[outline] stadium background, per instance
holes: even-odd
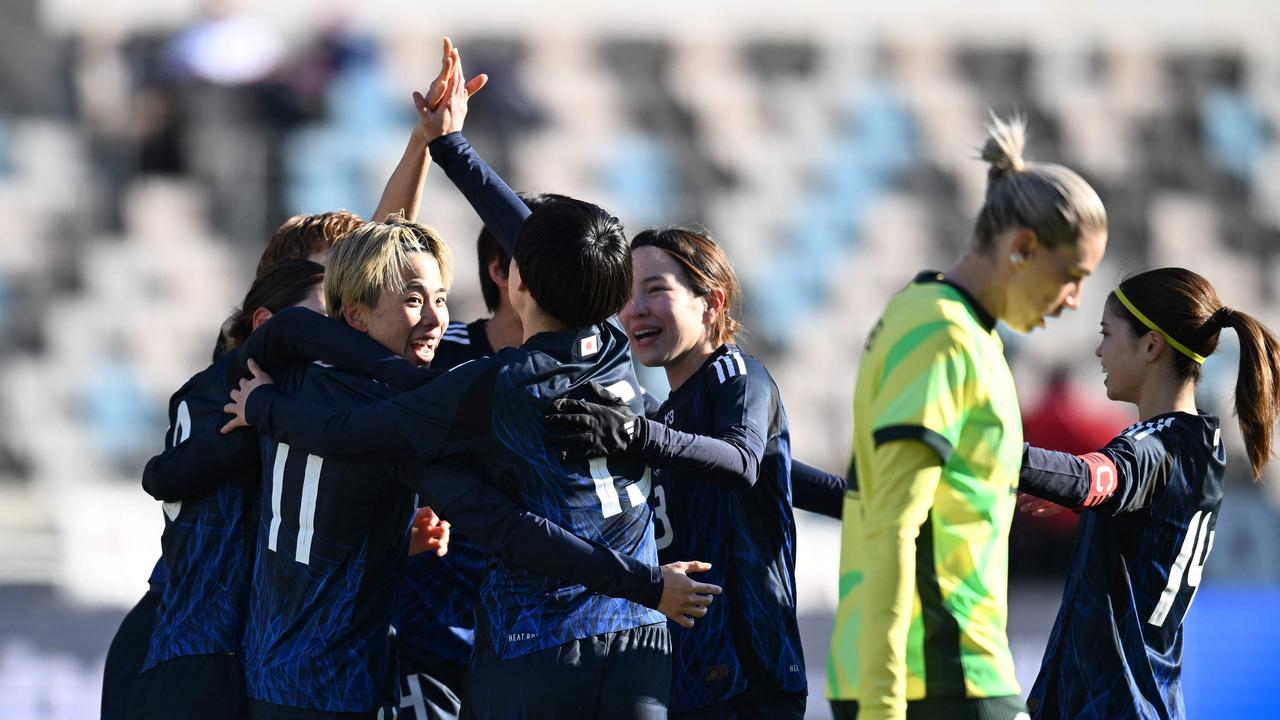
[[[1078,312],[1008,343],[1031,433],[1087,443],[1130,422],[1129,410],[1106,403],[1093,353],[1102,297],[1126,273],[1170,263],[1192,267],[1214,282],[1226,302],[1280,326],[1280,4],[1242,0],[992,2],[790,3],[514,3],[281,2],[204,5],[191,1],[0,0],[0,663],[0,718],[95,718],[105,649],[123,613],[140,596],[157,553],[162,512],[139,488],[140,468],[161,445],[168,394],[207,363],[216,328],[243,294],[268,231],[289,214],[343,208],[369,214],[414,122],[408,95],[435,74],[439,36],[453,35],[471,72],[489,72],[491,85],[473,102],[466,133],[515,188],[580,194],[615,211],[632,232],[653,224],[699,223],[728,248],[746,288],[745,345],[773,370],[791,417],[797,457],[839,472],[847,462],[852,384],[861,342],[886,298],[920,268],[947,266],[965,246],[984,185],[983,168],[972,160],[988,109],[1024,112],[1031,125],[1028,157],[1068,163],[1095,183],[1111,214],[1110,249]],[[1280,472],[1258,487],[1248,481],[1238,436],[1213,552],[1186,632],[1186,692],[1192,717],[1263,717],[1274,685],[1271,668],[1280,639]],[[1010,635],[1025,690],[1033,678],[1057,604],[1071,536],[1069,522],[1019,519],[1013,537]],[[810,717],[827,717],[821,680],[835,593],[839,524],[799,513],[799,589],[811,685]],[[472,249],[479,221],[437,170],[428,181],[422,218],[450,238],[460,259],[450,305],[455,320],[482,315]],[[1230,345],[1207,363],[1201,406],[1226,415],[1236,369]]]

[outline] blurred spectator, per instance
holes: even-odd
[[[227,0],[215,0],[204,7],[204,17],[174,38],[169,48],[168,57],[171,74],[176,78],[198,80],[225,86],[247,85],[266,79],[275,69],[283,56],[283,43],[273,30],[253,17],[238,12],[234,2]]]
[[[1106,405],[1095,399],[1097,391],[1082,388],[1075,382],[1068,367],[1060,365],[1050,371],[1045,391],[1037,405],[1023,412],[1024,441],[1034,446],[1075,454],[1085,454],[1102,448],[1134,420],[1118,406]],[[1019,512],[1015,516],[1011,535],[1017,539],[1011,544],[1010,573],[1014,575],[1060,575],[1065,572],[1069,564],[1078,514],[1064,511],[1053,516],[1038,518]]]

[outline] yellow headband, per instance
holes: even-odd
[[[1199,364],[1203,364],[1207,358],[1195,352],[1173,338],[1159,327],[1133,305],[1120,289],[1116,288],[1113,292],[1117,298],[1128,311],[1145,326],[1163,336],[1168,344],[1183,354]]]

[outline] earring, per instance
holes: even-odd
[[[1025,258],[1023,254],[1014,252],[1010,256],[1010,261],[1015,267],[1020,266],[1024,262]]]

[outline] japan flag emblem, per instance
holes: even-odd
[[[582,357],[588,357],[593,356],[599,352],[599,336],[595,334],[579,339],[579,355]]]

